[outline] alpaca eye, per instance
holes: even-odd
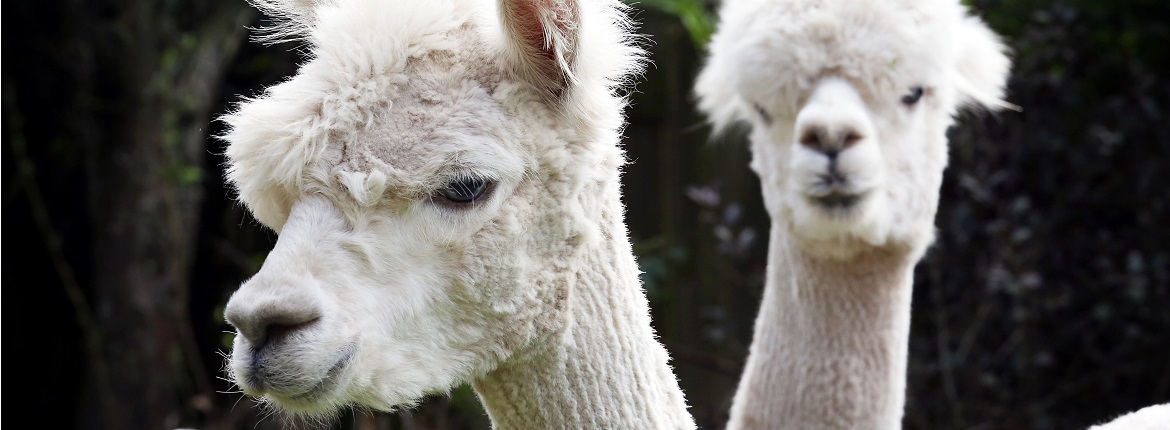
[[[472,203],[483,196],[489,187],[489,182],[484,179],[472,177],[463,177],[452,181],[443,188],[438,191],[438,194],[450,202],[460,204]]]
[[[903,104],[907,106],[911,106],[917,103],[924,94],[924,90],[922,86],[913,86],[907,94],[903,96],[901,100]]]
[[[760,116],[765,123],[771,123],[772,119],[770,114],[762,107],[758,104],[753,104],[754,109]]]

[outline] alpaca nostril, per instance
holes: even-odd
[[[282,340],[311,325],[316,322],[320,318],[316,318],[299,323],[287,324],[289,323],[273,323],[268,325],[265,331],[265,337],[263,343],[277,342]]]
[[[317,312],[275,313],[260,312],[249,317],[235,318],[238,322],[234,324],[239,332],[253,345],[258,347],[273,342],[282,340],[310,326],[321,318]]]
[[[859,143],[863,140],[863,136],[850,128],[846,128],[838,130],[832,130],[822,127],[810,127],[800,134],[799,144],[807,148],[821,153],[834,160],[840,152],[849,148]]]
[[[846,149],[853,146],[862,140],[862,136],[856,132],[850,131],[845,133],[845,137],[842,141],[841,146],[842,149]]]
[[[259,346],[271,341],[285,338],[311,325],[322,317],[319,307],[306,297],[299,297],[295,294],[280,296],[257,297],[247,292],[239,292],[230,299],[225,311],[225,319],[252,345]]]
[[[822,131],[818,129],[810,129],[812,130],[807,130],[800,136],[799,142],[801,145],[818,152],[823,151],[823,146],[821,140]]]

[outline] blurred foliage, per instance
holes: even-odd
[[[684,248],[664,237],[656,237],[656,238],[639,241],[634,244],[634,251],[637,257],[640,272],[640,277],[649,300],[654,301],[663,301],[668,300],[671,274],[678,271],[688,260],[687,252]]]
[[[716,21],[715,13],[711,9],[708,1],[704,0],[627,0],[628,3],[640,8],[654,9],[677,17],[690,36],[695,45],[701,48],[705,47],[715,29]]]
[[[940,234],[935,248],[919,268],[915,300],[914,329],[907,424],[926,429],[942,424],[955,428],[1077,428],[1144,405],[1170,400],[1170,204],[1170,196],[1161,178],[1170,164],[1170,132],[1160,125],[1170,107],[1170,49],[1170,4],[1162,1],[1080,2],[1000,1],[973,2],[1014,51],[1014,67],[1007,100],[1023,107],[1023,112],[965,116],[964,126],[952,131],[952,152],[937,223]]]

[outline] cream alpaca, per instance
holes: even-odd
[[[259,272],[230,297],[225,316],[238,330],[230,361],[230,375],[242,389],[295,416],[324,417],[349,404],[390,411],[470,380],[497,428],[694,428],[664,348],[656,341],[625,226],[619,188],[619,169],[626,160],[617,145],[625,100],[614,92],[639,67],[641,51],[630,43],[630,23],[618,1],[466,0],[263,0],[259,8],[288,21],[271,36],[306,40],[313,56],[294,77],[245,102],[227,117],[228,175],[241,200],[260,222],[278,232],[280,238]]]
[[[931,242],[943,171],[947,163],[947,129],[963,105],[1004,106],[1000,99],[1010,65],[997,36],[956,1],[790,1],[728,0],[720,11],[720,26],[710,45],[710,56],[695,86],[701,108],[719,130],[738,120],[751,124],[752,169],[760,176],[766,206],[772,220],[766,288],[748,361],[732,405],[729,429],[900,429],[903,410],[913,268]]]

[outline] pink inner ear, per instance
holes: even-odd
[[[572,1],[540,0],[505,0],[503,4],[507,19],[524,51],[535,58],[530,58],[530,62],[547,82],[553,95],[559,97],[567,83],[568,75],[566,68],[573,64],[577,42],[577,20],[579,19],[576,2]]]
[[[519,36],[526,47],[532,48],[549,59],[554,59],[555,55],[554,48],[550,40],[546,37],[546,33],[540,19],[541,2],[520,1],[522,2],[516,2],[514,9],[514,16],[518,25],[517,31]]]

